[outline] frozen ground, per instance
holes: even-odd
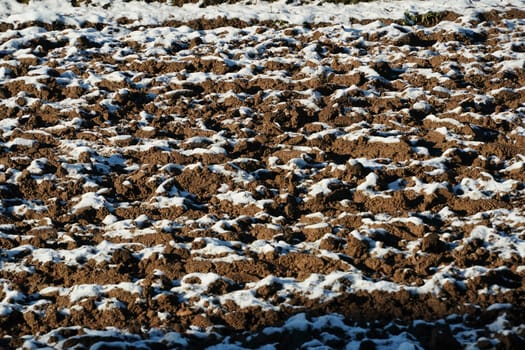
[[[169,5],[169,1],[161,2],[93,0],[87,1],[76,1],[82,6],[72,6],[73,1],[53,0],[29,1],[29,5],[10,0],[0,0],[0,4],[4,10],[0,14],[0,18],[6,22],[17,22],[40,21],[48,23],[57,21],[72,25],[81,25],[85,22],[102,23],[113,23],[119,19],[125,18],[132,21],[137,25],[157,25],[168,20],[185,21],[202,18],[211,19],[221,17],[246,21],[279,21],[299,25],[306,23],[318,23],[349,24],[356,20],[383,19],[401,19],[407,11],[420,13],[449,11],[464,15],[475,15],[480,12],[505,11],[511,8],[523,8],[523,0],[467,0],[443,1],[425,0],[421,1],[387,0],[364,2],[354,5],[346,5],[317,1],[284,1],[280,0],[271,2],[243,0],[234,3],[203,7],[204,1],[198,1],[194,4],[189,3],[181,7]]]
[[[27,5],[0,0],[0,107],[0,346],[35,348],[120,348],[409,349],[519,349],[525,347],[524,305],[525,245],[525,22],[524,1],[456,1],[453,5],[430,1],[383,1],[354,5],[265,3],[175,7],[159,3],[93,1],[77,8],[64,1],[34,1]]]

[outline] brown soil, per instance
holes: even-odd
[[[17,29],[39,26],[43,31],[33,39],[20,38],[22,47],[32,52],[17,61],[13,52],[0,52],[0,66],[12,72],[0,85],[2,125],[0,139],[0,297],[11,309],[0,317],[0,348],[21,347],[25,335],[55,334],[43,342],[62,342],[62,348],[87,348],[101,342],[146,340],[146,348],[170,348],[169,344],[148,339],[147,329],[184,333],[189,347],[200,348],[222,342],[227,335],[247,348],[290,341],[297,347],[330,333],[324,344],[339,349],[351,339],[336,327],[306,331],[276,329],[270,340],[263,328],[283,325],[292,316],[303,311],[308,321],[331,313],[343,316],[345,327],[369,325],[359,339],[360,349],[375,348],[380,339],[406,332],[426,349],[461,348],[459,331],[476,330],[478,348],[517,349],[524,346],[524,256],[520,255],[523,240],[524,188],[525,67],[508,70],[502,64],[524,51],[512,43],[507,21],[523,21],[523,11],[481,14],[467,31],[430,30],[404,26],[405,33],[395,39],[384,37],[382,27],[354,37],[328,25],[289,27],[219,18],[182,24],[217,36],[233,31],[220,50],[217,43],[186,37],[150,57],[151,43],[132,42],[123,35],[112,37],[110,53],[100,53],[99,36],[81,36],[74,45],[84,52],[74,64],[65,56],[69,41],[59,38],[66,25],[18,24]],[[335,294],[327,300],[286,288],[286,283],[305,283],[315,275],[332,276],[337,273],[348,273],[324,288]],[[364,281],[398,286],[397,290],[367,290],[350,277],[355,271]],[[239,307],[233,296],[244,291],[269,305]],[[29,76],[35,67],[49,69],[37,86],[16,78]],[[72,291],[87,285],[100,285],[99,293],[74,300]],[[86,332],[110,327],[129,331],[128,335],[99,336]],[[506,322],[501,332],[491,332],[491,324],[504,315]],[[68,75],[83,80],[85,86],[63,84]],[[443,283],[432,290],[423,288],[437,275]],[[136,29],[123,18],[118,29],[130,31]],[[275,280],[252,290],[252,285],[270,276]],[[189,329],[207,331],[207,338],[188,333]],[[91,29],[99,34],[111,25],[93,25]],[[215,75],[201,80],[191,74],[201,72]],[[455,21],[461,16],[449,13],[441,21]],[[87,81],[94,73],[104,77],[94,84]],[[218,277],[210,284],[202,279],[210,274]],[[486,228],[485,238],[478,238],[480,225]],[[510,304],[512,308],[494,309],[494,304]],[[267,251],[257,248],[262,242],[273,247]],[[85,198],[94,198],[89,206],[80,206]],[[177,26],[183,23],[164,23],[160,28]],[[121,73],[119,80],[106,74]],[[466,276],[465,271],[485,271]],[[129,283],[141,288],[128,290]]]

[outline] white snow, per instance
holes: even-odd
[[[162,114],[184,133],[197,135],[155,138],[166,131],[156,127],[153,112],[139,111],[132,121],[138,132],[157,136],[141,137],[119,133],[123,125],[109,119],[99,129],[104,135],[83,129],[88,118],[72,117],[29,133],[24,122],[33,115],[23,113],[0,120],[1,147],[9,159],[0,168],[2,192],[0,213],[24,220],[23,225],[59,231],[44,244],[73,245],[75,249],[36,247],[29,244],[1,248],[0,268],[7,273],[34,273],[38,262],[81,267],[89,260],[107,265],[115,249],[130,248],[135,259],[164,258],[168,248],[184,251],[195,261],[218,265],[256,260],[258,255],[280,256],[301,251],[342,265],[328,274],[313,273],[300,279],[269,275],[216,297],[207,291],[218,280],[231,281],[214,272],[187,273],[163,292],[178,295],[181,303],[206,310],[232,302],[242,308],[259,306],[264,310],[278,310],[276,303],[257,296],[256,288],[277,283],[282,287],[275,294],[287,304],[294,293],[322,302],[344,293],[367,291],[430,293],[438,297],[447,281],[462,284],[489,273],[494,267],[439,265],[419,286],[395,283],[377,276],[372,279],[337,253],[320,250],[320,241],[293,244],[282,234],[310,229],[331,231],[370,243],[371,257],[383,260],[389,253],[417,259],[425,254],[419,251],[421,239],[403,240],[397,249],[372,240],[372,235],[393,226],[415,225],[427,235],[428,221],[436,220],[447,227],[441,238],[458,251],[475,239],[481,240],[485,249],[507,262],[525,258],[525,213],[517,201],[512,209],[496,209],[470,215],[458,215],[453,206],[407,213],[405,217],[369,212],[328,215],[307,212],[311,203],[343,186],[351,193],[388,199],[393,194],[433,196],[440,189],[474,202],[524,193],[522,181],[511,178],[525,169],[525,155],[513,151],[512,159],[478,157],[477,161],[501,162],[501,167],[491,174],[483,171],[461,178],[447,178],[448,165],[458,148],[478,154],[485,144],[464,131],[473,124],[518,123],[523,114],[523,106],[487,115],[458,108],[439,114],[431,108],[436,96],[447,95],[452,99],[467,95],[477,104],[492,103],[499,93],[523,93],[523,89],[499,88],[483,94],[444,87],[462,72],[447,60],[436,70],[402,62],[400,80],[413,75],[440,82],[429,91],[410,83],[400,91],[386,93],[386,97],[405,100],[410,108],[427,114],[420,125],[410,127],[399,122],[409,107],[395,112],[385,124],[368,123],[370,111],[357,105],[343,110],[337,117],[359,120],[350,126],[332,126],[327,122],[309,123],[313,130],[306,135],[287,131],[276,122],[275,127],[283,141],[274,148],[299,153],[285,161],[268,152],[263,159],[240,158],[209,165],[209,160],[227,158],[241,139],[228,134],[248,135],[243,140],[253,142],[254,122],[263,117],[254,107],[238,106],[238,113],[221,119],[219,133],[207,125],[204,116],[191,125],[186,115]],[[349,53],[337,55],[339,62],[359,65],[347,73],[362,73],[376,83],[381,75],[369,66],[369,55],[393,62],[403,57],[407,46],[383,52],[364,37],[364,33],[380,34],[393,40],[403,35],[403,26],[373,21],[365,25],[353,23],[354,19],[402,19],[405,13],[449,10],[463,15],[455,22],[445,21],[436,27],[449,33],[462,33],[481,10],[525,7],[524,0],[462,0],[447,2],[407,0],[370,2],[351,5],[316,3],[293,6],[285,0],[270,2],[257,1],[201,7],[196,3],[173,8],[169,3],[95,0],[89,5],[74,8],[68,1],[51,0],[31,1],[26,5],[13,0],[0,0],[0,21],[14,25],[15,29],[0,33],[0,53],[7,55],[0,70],[0,85],[10,82],[24,82],[43,92],[42,79],[48,78],[49,68],[41,64],[29,65],[27,76],[15,77],[16,60],[40,60],[26,42],[37,37],[63,38],[68,44],[52,53],[57,65],[70,60],[56,79],[60,84],[87,90],[81,98],[45,101],[44,106],[77,113],[93,99],[110,111],[117,112],[116,98],[131,93],[127,88],[108,94],[96,86],[105,80],[124,85],[133,81],[139,89],[146,88],[156,79],[164,85],[149,91],[158,110],[168,109],[163,98],[167,96],[195,104],[231,100],[244,102],[251,97],[245,91],[210,94],[202,102],[186,95],[184,84],[223,83],[239,79],[272,79],[291,84],[295,81],[284,68],[257,73],[267,62],[297,64],[303,84],[310,79],[331,77],[333,73],[318,52],[318,43],[303,43],[279,29],[280,22],[297,25],[298,35],[311,35],[304,22],[331,23],[315,30],[336,44],[344,42]],[[10,157],[11,150],[40,149],[40,140],[68,131],[74,136],[61,138],[54,151],[61,152],[59,170],[67,172],[67,181],[83,181],[77,196],[68,199],[67,214],[78,214],[85,208],[109,210],[101,223],[57,225],[38,216],[65,202],[58,198],[31,199],[11,202],[9,191],[27,173],[40,185],[56,178],[45,172],[53,164],[38,152]],[[126,178],[121,185],[133,191],[133,177],[145,165],[123,155],[160,150],[167,158],[176,155],[197,159],[193,164],[174,162],[154,169],[152,193],[141,203],[117,202],[117,196],[100,184],[109,181],[112,167],[121,167]],[[141,297],[143,279],[111,284],[79,284],[68,287],[50,284],[39,291],[39,295],[67,297],[74,305],[63,314],[80,309],[79,303],[86,298],[95,298],[98,311],[126,308],[126,304],[107,295],[118,288]],[[416,158],[406,161],[384,158],[351,158],[336,165],[324,148],[323,139],[385,144],[380,147],[397,147],[408,138]],[[220,185],[212,197],[229,209],[223,211],[208,206],[200,218],[192,208],[194,197],[175,181],[178,172],[204,168],[232,181]],[[131,64],[161,57],[177,63],[194,57],[239,69],[225,74],[183,70],[147,77],[131,68]],[[296,92],[293,102],[310,112],[319,112],[322,103],[340,104],[361,95],[370,98],[385,98],[379,91],[353,86],[337,89],[328,97],[311,88]],[[287,228],[281,210],[289,192],[269,181],[249,187],[265,175],[261,170],[244,170],[252,163],[263,163],[274,177],[296,176],[298,203],[306,208],[303,216]],[[165,21],[203,18],[265,19],[276,25],[260,33],[256,27],[224,28],[196,31],[187,26],[155,27]],[[290,317],[281,328],[268,328],[262,331],[269,335],[284,330],[308,331],[332,324],[353,335],[365,330],[345,325],[343,316],[325,315],[313,319],[302,313]],[[0,316],[8,316],[13,310],[32,311],[38,306],[5,280],[1,280]],[[73,47],[81,35],[101,45],[97,52],[107,54],[129,70],[116,72],[115,65],[102,62],[85,69],[81,62],[91,51]],[[511,51],[508,42],[493,53],[501,61],[491,67],[494,75],[524,69],[524,53]],[[376,342],[378,349],[412,350],[423,347],[404,333]],[[506,302],[490,305],[487,310],[501,314],[487,329],[499,333],[509,328],[504,312],[514,306]],[[424,167],[424,175],[390,180],[385,189],[377,189],[384,172],[404,170],[408,172]],[[428,127],[443,137],[443,149],[418,142],[418,128]],[[20,234],[14,225],[0,225],[0,237],[10,242],[30,242],[31,234]],[[48,31],[37,26],[17,30],[18,25],[32,21],[48,23],[58,21],[72,27],[63,31]],[[17,98],[32,106],[37,99],[22,91],[0,102],[3,108],[19,108]],[[475,62],[464,65],[465,71],[483,75],[477,52],[457,51],[457,55]],[[283,92],[265,88],[260,97],[280,108],[288,103]],[[451,49],[439,41],[434,45],[413,55],[428,60]],[[188,341],[178,333],[166,333],[161,339],[170,347],[188,346]],[[342,180],[338,177],[351,165],[362,165],[368,175]],[[147,243],[148,236],[168,232],[174,236],[169,244],[132,243],[135,239]],[[280,39],[298,47],[297,57],[283,54],[287,48],[271,46]],[[253,241],[227,241],[222,237],[239,232],[254,235]],[[264,233],[263,239],[241,225],[244,220],[253,220]],[[175,243],[178,230],[194,235],[193,243]],[[525,127],[516,127],[505,136],[524,141]],[[119,211],[133,206],[149,213],[122,217]],[[130,48],[118,45],[133,40],[145,49],[129,56]],[[247,217],[234,217],[240,206],[254,208],[257,213]],[[330,209],[350,208],[352,196],[330,205]],[[75,246],[82,234],[100,244]],[[85,22],[108,24],[102,31],[82,27]],[[494,294],[510,290],[496,285],[479,291]],[[192,51],[185,45],[197,37],[205,44]],[[306,142],[291,146],[285,140],[304,135]],[[162,322],[171,320],[171,313],[154,310]],[[351,337],[346,349],[359,349],[358,337]],[[249,37],[252,42],[233,48],[241,37]],[[134,21],[128,25],[117,24],[117,19],[125,17]],[[162,268],[151,273],[157,278],[168,275]],[[176,43],[182,47],[175,55],[168,48]],[[508,36],[516,34],[509,19]],[[320,342],[313,341],[307,346],[323,348]],[[519,265],[514,272],[522,275],[525,267]],[[173,208],[175,218],[163,216]],[[429,34],[430,28],[417,27]],[[264,211],[272,206],[272,215]]]
[[[106,207],[111,207],[104,196],[96,192],[87,192],[81,196],[80,200],[73,206],[72,211],[74,213],[81,209],[86,208],[92,208],[96,210]]]

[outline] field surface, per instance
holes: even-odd
[[[0,1],[0,348],[39,349],[202,349],[525,349],[525,0],[440,1],[377,1],[349,5],[315,2],[245,2],[212,5],[202,1],[181,7],[159,2],[87,1]]]

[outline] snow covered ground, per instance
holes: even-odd
[[[0,346],[35,348],[95,348],[132,346],[136,348],[393,349],[518,349],[525,345],[524,293],[525,257],[525,1],[379,1],[354,5],[247,2],[202,7],[195,3],[177,7],[161,3],[96,1],[76,7],[64,1],[32,1],[26,5],[14,1],[0,0],[0,255]]]
[[[194,19],[223,17],[248,21],[252,20],[263,21],[284,21],[291,24],[316,23],[351,24],[352,20],[375,19],[402,19],[406,11],[420,13],[449,11],[468,16],[493,10],[504,11],[510,8],[523,8],[523,0],[460,0],[454,1],[414,0],[383,0],[347,5],[315,1],[306,1],[302,4],[283,0],[269,2],[248,0],[233,3],[202,7],[202,1],[178,7],[161,2],[94,0],[89,1],[89,5],[73,6],[70,1],[58,0],[29,1],[27,5],[10,0],[1,0],[0,4],[4,10],[0,14],[2,21],[15,22],[41,21],[47,23],[58,21],[73,25],[81,24],[86,21],[96,23],[111,23],[120,18],[126,18],[144,25],[155,25],[170,20],[188,21]]]

